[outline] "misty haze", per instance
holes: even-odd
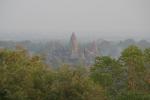
[[[150,0],[0,0],[0,100],[150,100]]]

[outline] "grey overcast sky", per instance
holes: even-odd
[[[123,36],[122,32],[123,33],[130,36],[130,34],[134,35],[145,36],[150,36],[150,0],[0,0],[0,29],[1,35],[5,33],[2,32],[73,32],[71,31],[80,32],[104,32],[108,33],[104,35],[118,35]],[[51,33],[48,34],[52,35]]]

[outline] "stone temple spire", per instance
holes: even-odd
[[[96,46],[96,42],[95,39],[92,43],[90,51],[96,54],[98,53],[97,44]]]
[[[71,45],[71,58],[78,58],[79,56],[79,49],[77,39],[75,33],[76,32],[72,32],[70,43]]]

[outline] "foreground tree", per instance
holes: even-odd
[[[128,84],[126,88],[126,91],[125,91],[118,96],[117,100],[148,100],[150,99],[149,90],[148,86],[145,80],[145,79],[147,75],[147,70],[145,66],[145,63],[146,65],[144,58],[145,60],[145,56],[147,58],[148,55],[147,54],[143,54],[143,52],[136,46],[132,46],[134,45],[130,46],[123,51],[121,56],[119,60],[120,60],[122,65],[123,65],[126,70],[127,78],[127,84]]]
[[[146,71],[145,80],[148,85],[148,89],[150,92],[150,48],[148,48],[144,50],[144,65],[146,69]]]
[[[144,81],[145,71],[146,71],[144,65],[144,59],[143,59],[144,57],[142,51],[136,46],[130,46],[122,52],[122,57],[121,55],[120,59],[122,63],[124,67],[125,66],[127,70],[128,84],[128,89],[131,90],[135,91],[138,90],[144,90],[144,85],[145,85]]]
[[[118,95],[124,86],[124,83],[121,81],[124,81],[125,78],[124,78],[122,66],[119,63],[119,62],[114,59],[111,58],[107,56],[103,56],[105,57],[98,57],[96,58],[94,67],[91,68],[91,77],[94,81],[95,82],[103,86],[106,91],[105,91],[109,99],[112,98],[110,99],[115,99],[115,96]]]
[[[43,77],[43,76],[46,71],[46,67],[45,69],[44,65],[38,56],[29,56],[26,51],[22,49],[22,50],[19,49],[15,51],[5,50],[4,50],[0,52],[0,98],[4,100],[6,99],[15,100],[25,100],[30,99],[36,97],[36,98],[40,98],[40,95],[44,94],[42,92],[42,90],[39,94],[33,95],[34,91],[38,91],[39,88],[41,88],[41,87],[35,88],[36,84],[38,84],[39,83],[35,82],[37,79]],[[41,80],[40,82],[42,82]]]
[[[113,100],[149,100],[150,98],[149,92],[150,88],[148,87],[150,87],[149,82],[150,84],[150,72],[149,68],[150,62],[150,49],[145,49],[144,53],[136,46],[130,46],[124,50],[118,60],[116,60],[106,56],[102,57],[97,57],[95,61],[94,67],[92,67],[91,72],[91,77],[94,81],[95,82],[103,86],[107,95],[108,99]]]
[[[53,95],[52,98],[49,99],[54,100],[105,100],[105,95],[104,97],[102,86],[101,88],[98,84],[97,86],[93,81],[92,82],[88,76],[88,74],[85,69],[81,68],[75,68],[69,67],[65,65],[59,69],[56,74],[55,80],[52,86],[51,96],[52,95]]]
[[[95,84],[88,76],[88,74],[85,69],[66,67],[64,66],[57,70],[53,70],[49,68],[48,68],[43,64],[41,59],[37,56],[29,56],[29,54],[24,50],[20,49],[18,50],[12,51],[8,50],[4,50],[0,51],[0,100],[92,100],[105,100],[105,96],[104,96],[102,87],[99,87],[101,86]]]

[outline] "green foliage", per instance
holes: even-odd
[[[87,73],[86,69],[80,68],[74,68],[66,66],[63,66],[56,70],[52,70],[52,69],[46,67],[42,62],[39,56],[29,56],[25,50],[20,49],[15,51],[4,50],[0,52],[0,100],[92,100],[104,100],[105,98],[102,87],[99,87],[101,86],[95,84],[88,76],[88,71]]]
[[[102,86],[103,86],[106,91],[106,92],[108,99],[115,100],[148,100],[150,99],[148,94],[150,91],[150,71],[149,67],[150,63],[150,49],[145,49],[144,52],[137,47],[132,45],[133,46],[130,46],[124,50],[118,60],[116,60],[106,56],[98,57],[96,58],[94,67],[91,68],[91,77],[94,81]]]
[[[1,50],[0,53],[0,100],[150,100],[150,94],[149,96],[150,90],[150,49],[146,49],[143,51],[138,48],[139,47],[134,46],[130,46],[124,50],[119,58],[120,59],[114,59],[108,56],[96,57],[94,66],[90,68],[78,67],[63,65],[57,69],[52,69],[48,67],[44,64],[39,56],[33,56],[29,55],[27,51],[20,48],[13,51],[7,50]]]
[[[111,71],[111,67],[113,67],[111,65],[113,62],[111,58],[107,57],[97,57],[95,61],[95,64],[93,68],[91,68],[92,72],[91,76],[95,82],[97,82],[103,86],[106,87],[112,84],[112,79],[113,81],[112,76],[112,75],[110,71]]]
[[[90,98],[92,98],[92,100],[104,100],[102,99],[104,98],[102,89],[91,81],[87,75],[87,71],[86,73],[85,70],[81,69],[77,69],[66,66],[62,66],[57,72],[56,70],[56,77],[54,82],[52,86],[52,89],[51,94],[52,92],[50,99],[53,100],[91,100]]]
[[[131,90],[144,90],[145,86],[144,88],[145,84],[144,80],[146,69],[145,71],[144,62],[144,56],[142,51],[136,46],[130,46],[122,52],[122,56],[120,58],[124,65],[127,69],[127,73],[128,77],[127,75],[128,81],[128,89]]]
[[[141,50],[136,46],[130,45],[132,46],[130,46],[123,51],[121,57],[120,58],[125,65],[126,66],[130,67],[128,66],[132,65],[131,66],[136,68],[134,69],[138,71],[139,69],[139,71],[142,70],[143,67],[144,69],[143,64],[144,64],[143,59],[143,54]]]
[[[35,56],[31,57],[26,53],[27,52],[23,50],[19,50],[13,51],[5,50],[0,52],[0,88],[0,98],[4,98],[12,100],[25,100],[33,97],[32,93],[34,92],[32,91],[36,91],[39,90],[33,87],[36,85],[34,82],[38,76],[43,77],[43,73],[45,73],[46,69],[38,56]],[[39,96],[37,95],[36,95],[37,97]],[[38,88],[40,88],[39,86]],[[42,95],[42,92],[41,93]]]
[[[148,48],[144,50],[144,57],[145,63],[147,67],[150,67],[150,48]]]
[[[111,98],[116,95],[122,90],[122,86],[124,86],[124,82],[123,84],[119,84],[123,82],[120,80],[124,78],[122,66],[119,63],[119,62],[114,59],[111,58],[107,56],[103,56],[105,57],[98,57],[96,58],[94,67],[91,68],[91,77],[94,81],[95,82],[103,86],[106,90],[106,94]]]
[[[150,100],[150,95],[149,94],[145,94],[136,92],[128,91],[130,92],[126,92],[118,96],[116,100]]]

